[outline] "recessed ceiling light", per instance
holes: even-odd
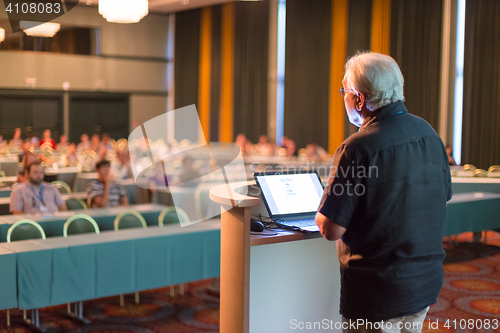
[[[182,5],[186,5],[190,3],[190,1],[188,0],[184,0],[180,1],[181,6]]]

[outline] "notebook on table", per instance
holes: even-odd
[[[260,188],[263,200],[270,217],[276,223],[281,226],[296,228],[304,231],[315,232],[319,231],[314,219],[323,194],[324,188],[320,178],[317,172],[312,170],[300,170],[298,171],[278,171],[254,173],[254,178]]]

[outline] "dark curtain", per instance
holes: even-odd
[[[315,142],[324,148],[328,148],[329,84],[330,52],[331,38],[331,0],[316,0],[312,1],[296,0],[288,0],[286,6],[286,31],[285,86],[284,135],[296,142],[298,150],[311,142]]]
[[[359,51],[363,51],[370,50],[371,36],[371,26],[372,4],[372,0],[349,0],[348,15],[348,29],[347,52],[347,57],[351,57]],[[358,127],[351,124],[346,115],[345,120],[345,136],[347,137],[358,131]],[[339,82],[339,88],[341,87]]]
[[[212,60],[211,83],[211,102],[210,125],[210,141],[215,142],[219,141],[219,118],[220,96],[221,70],[221,17],[222,9],[221,5],[212,7]]]
[[[174,53],[175,69],[175,109],[194,104],[198,105],[198,88],[199,66],[199,52],[200,30],[200,16],[201,10],[197,9],[176,13],[175,26],[175,49]]]
[[[243,133],[253,142],[257,142],[260,135],[267,133],[267,82],[268,60],[269,4],[267,0],[256,2],[235,2],[235,39],[234,62],[234,136]]]
[[[463,106],[462,164],[470,163],[477,167],[486,169],[491,165],[500,164],[500,0],[474,0],[466,2],[464,73]]]
[[[391,55],[399,64],[405,80],[405,103],[409,112],[423,118],[432,125],[434,129],[438,131],[440,114],[439,106],[440,88],[442,15],[443,15],[442,1],[430,0],[392,0],[391,19],[391,30],[390,47]]]

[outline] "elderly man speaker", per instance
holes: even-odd
[[[341,270],[341,291],[340,310],[342,315],[344,332],[420,332],[430,304],[435,303],[442,285],[444,252],[442,246],[442,238],[447,200],[451,199],[451,179],[446,150],[439,136],[426,121],[409,113],[404,104],[403,86],[404,80],[398,64],[391,57],[375,53],[360,53],[349,59],[345,67],[343,86],[340,90],[350,122],[359,127],[359,131],[346,139],[336,151],[333,159],[330,177],[316,216],[316,221],[324,237],[329,240],[336,240]]]

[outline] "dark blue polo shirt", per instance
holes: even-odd
[[[451,179],[446,150],[439,136],[426,121],[408,113],[402,102],[395,102],[373,112],[371,116],[365,119],[359,131],[345,140],[335,153],[329,180],[319,208],[321,213],[339,225],[347,229],[338,248],[341,267],[341,292],[340,311],[343,316],[350,319],[365,319],[374,322],[417,313],[436,301],[442,285],[444,252],[442,242],[447,200],[451,199]]]

